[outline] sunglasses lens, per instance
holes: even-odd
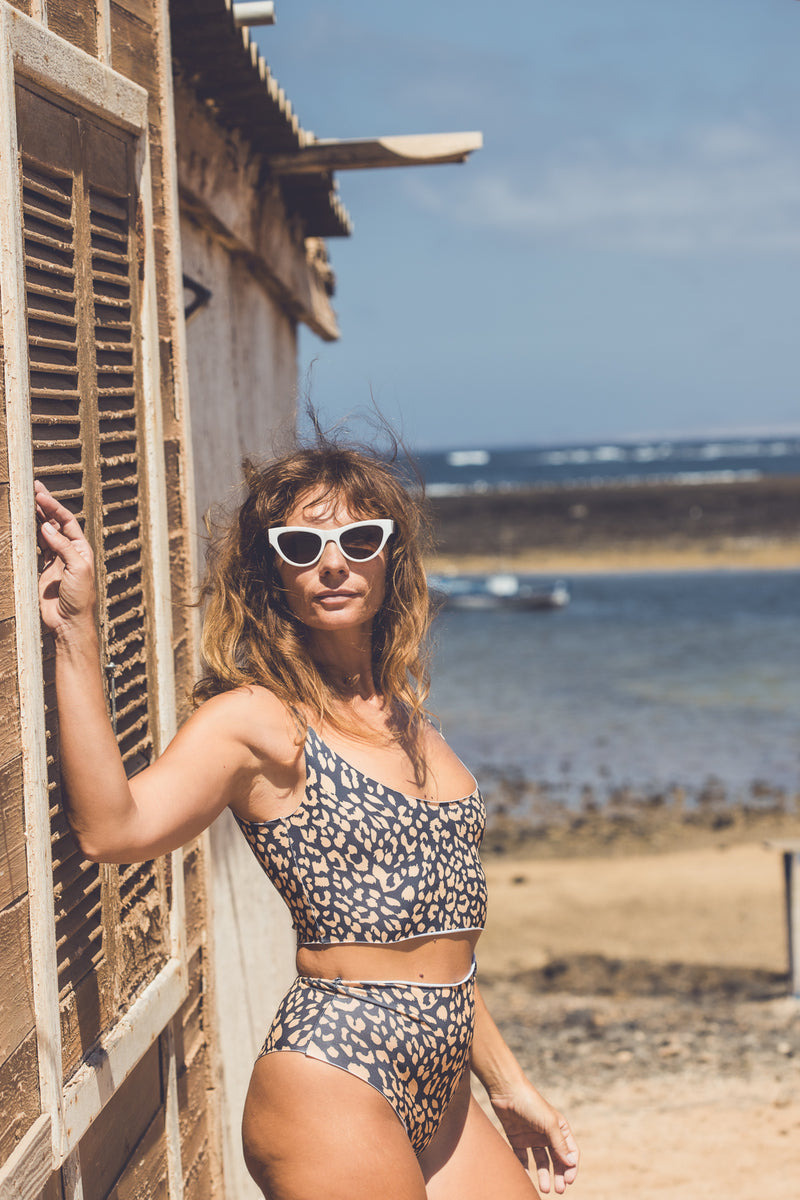
[[[284,559],[297,565],[308,565],[314,562],[319,556],[322,544],[322,540],[320,536],[312,532],[306,531],[288,531],[280,534],[278,541],[279,552]]]
[[[348,530],[341,535],[340,543],[342,551],[350,558],[356,560],[365,560],[376,554],[383,540],[383,531],[379,525],[365,524],[355,528]]]

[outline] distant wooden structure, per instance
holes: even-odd
[[[97,550],[99,621],[109,705],[125,766],[131,775],[158,754],[185,716],[198,665],[195,594],[201,513],[238,481],[242,452],[271,452],[275,432],[294,423],[299,323],[326,340],[339,337],[325,239],[352,231],[332,175],[342,165],[381,165],[376,156],[454,162],[460,135],[448,136],[448,146],[379,140],[379,149],[334,152],[304,129],[228,0],[0,0],[0,832],[0,1200],[101,1200],[133,1196],[240,1199],[258,1194],[244,1170],[237,1130],[247,1074],[293,960],[289,923],[245,845],[225,819],[185,848],[155,862],[119,867],[85,862],[62,814],[52,648],[38,621],[33,477],[38,475],[82,518]]]
[[[787,937],[788,965],[790,992],[795,998],[800,999],[800,838],[771,840],[766,843],[768,848],[779,852],[781,856],[784,884],[784,903]]]

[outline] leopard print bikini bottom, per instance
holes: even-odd
[[[295,1051],[340,1068],[370,1084],[386,1098],[405,1127],[416,1155],[421,1153],[433,1138],[466,1068],[473,1035],[475,1006],[475,962],[464,980],[451,985],[332,980],[302,976],[297,978],[281,1003],[259,1056],[278,1051]]]

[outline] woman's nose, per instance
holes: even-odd
[[[348,564],[346,559],[341,552],[336,542],[331,540],[326,543],[319,561],[320,572],[331,571],[346,572],[348,569]]]

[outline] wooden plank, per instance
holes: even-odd
[[[0,484],[8,484],[8,461],[5,420],[4,349],[2,342],[2,322],[0,322]],[[0,309],[2,305],[2,298],[0,294]]]
[[[783,852],[783,861],[785,885],[785,899],[790,985],[791,995],[800,1000],[800,847],[796,846]]]
[[[155,863],[128,870],[130,875],[126,883],[121,884],[121,902],[119,917],[117,962],[120,973],[120,1009],[124,1011],[133,995],[165,965],[168,958],[166,906],[162,883],[163,871]],[[120,874],[121,882],[125,877],[121,869]]]
[[[20,83],[17,89],[16,102],[17,127],[20,147],[30,153],[41,163],[45,164],[49,173],[62,172],[70,176],[74,170],[76,120],[74,115]]]
[[[50,850],[44,715],[42,708],[41,629],[38,611],[36,524],[31,498],[33,492],[24,260],[14,73],[20,63],[34,61],[45,67],[58,40],[25,16],[0,7],[0,209],[5,219],[0,225],[0,285],[3,291],[2,323],[5,354],[11,521],[14,561],[13,571],[17,650],[24,669],[19,675],[19,738],[24,748],[23,769],[34,994],[38,1039],[33,1035],[22,1044],[32,1050],[33,1077],[26,1079],[28,1104],[35,1104],[36,1116],[41,1105],[53,1118],[58,1137],[61,1097],[61,1072]],[[4,1113],[16,1111],[10,1105],[2,1104]]]
[[[22,896],[27,890],[27,870],[23,791],[22,759],[19,755],[0,768],[0,908],[4,908]]]
[[[41,82],[49,90],[67,97],[83,107],[113,120],[129,129],[140,130],[146,126],[148,94],[132,82],[110,72],[104,65],[76,49],[22,14],[9,10],[5,24],[19,73]]]
[[[150,95],[158,94],[156,71],[156,54],[153,29],[137,15],[127,10],[112,0],[111,9],[111,59],[114,69],[146,89]]]
[[[32,1031],[25,1040],[0,1066],[0,1111],[4,1115],[0,1127],[0,1161],[5,1161],[34,1124],[40,1113],[36,1034]]]
[[[75,1149],[63,1162],[61,1168],[61,1179],[63,1200],[84,1200],[83,1181],[79,1151]]]
[[[196,841],[192,846],[184,850],[184,879],[186,922],[187,954],[193,955],[204,939],[207,921],[205,869],[201,842]]]
[[[160,1038],[161,1060],[161,1069],[165,1098],[165,1136],[167,1159],[169,1200],[183,1200],[183,1181],[182,1146],[179,1109],[178,1066],[174,1028],[177,1022],[172,1020]],[[205,1109],[202,1105],[199,1113],[204,1115]]]
[[[147,987],[117,1024],[102,1038],[97,1051],[88,1057],[64,1087],[64,1137],[60,1150],[65,1156],[80,1141],[111,1095],[122,1083],[149,1049],[182,1003],[186,994],[184,966],[173,959],[153,982]]]
[[[88,1129],[80,1143],[80,1153],[85,1200],[103,1200],[119,1178],[154,1118],[161,1108],[163,1100],[158,1046],[154,1045],[118,1090]]]
[[[13,597],[11,523],[9,504],[9,488],[7,482],[7,458],[5,454],[5,437],[1,436],[0,456],[3,460],[0,465],[4,470],[2,474],[4,482],[0,483],[0,621],[5,620],[14,614]]]
[[[208,1103],[209,1082],[208,1071],[208,1048],[204,1045],[201,1051],[195,1055],[188,1067],[178,1075],[178,1085],[181,1140],[181,1154],[185,1171],[201,1156],[209,1138]]]
[[[16,659],[16,621],[12,618],[0,622],[0,763],[6,763],[20,754],[22,748],[20,726],[20,714]]]
[[[204,1006],[205,956],[201,947],[189,962],[189,992],[179,1014],[177,1036],[180,1043],[178,1051],[179,1058],[186,1064],[191,1062],[195,1054],[199,1053],[206,1041],[207,1035]]]
[[[64,1200],[64,1194],[62,1188],[61,1170],[55,1170],[49,1177],[44,1188],[37,1197],[37,1200]]]
[[[160,392],[160,363],[158,317],[158,292],[152,247],[154,238],[153,189],[148,143],[142,142],[140,192],[145,253],[141,305],[142,336],[141,341],[143,396],[143,461],[147,507],[145,522],[151,562],[148,600],[152,607],[153,656],[155,660],[155,696],[157,717],[156,752],[162,752],[176,732],[176,696],[172,639],[172,599],[166,475],[164,453],[163,407]],[[180,963],[186,987],[186,950],[183,851],[178,849],[171,854],[170,947],[174,960]]]
[[[61,1067],[63,1078],[68,1080],[79,1068],[85,1055],[95,1042],[100,1031],[108,1025],[112,1018],[112,1003],[107,989],[102,987],[98,972],[92,970],[67,992],[61,1002],[60,1013],[60,1028],[62,1059]]]
[[[783,883],[784,881],[784,906],[787,940],[788,969],[790,994],[800,1000],[800,837],[790,839],[768,839],[765,844],[768,849],[777,850],[781,856]]]
[[[169,1195],[166,1144],[163,1112],[159,1112],[154,1119],[135,1151],[123,1175],[113,1189],[108,1193],[107,1200],[142,1200],[143,1196],[150,1200],[170,1200]]]
[[[145,25],[152,27],[155,21],[154,10],[154,0],[111,0],[111,7],[120,9],[131,16],[135,17]]]
[[[103,64],[111,65],[111,31],[110,0],[96,0],[97,56]]]
[[[23,898],[0,912],[0,963],[4,964],[0,978],[0,1059],[7,1059],[32,1031],[35,1021],[31,967],[29,909],[27,897]]]
[[[200,1155],[192,1162],[186,1165],[184,1180],[184,1200],[214,1200],[219,1194],[219,1182],[211,1151],[207,1142]]]
[[[0,1169],[0,1200],[55,1200],[56,1196],[60,1199],[60,1184],[57,1192],[48,1181],[52,1179],[52,1123],[49,1115],[42,1115],[34,1124]]]
[[[97,37],[96,10],[94,0],[47,0],[47,25],[51,31],[92,56],[97,56]]]
[[[446,133],[384,137],[370,139],[320,140],[307,145],[294,153],[269,156],[270,168],[278,174],[298,175],[305,174],[324,174],[336,170],[353,170],[456,163],[463,163],[473,151],[482,148],[482,133],[474,132]]]

